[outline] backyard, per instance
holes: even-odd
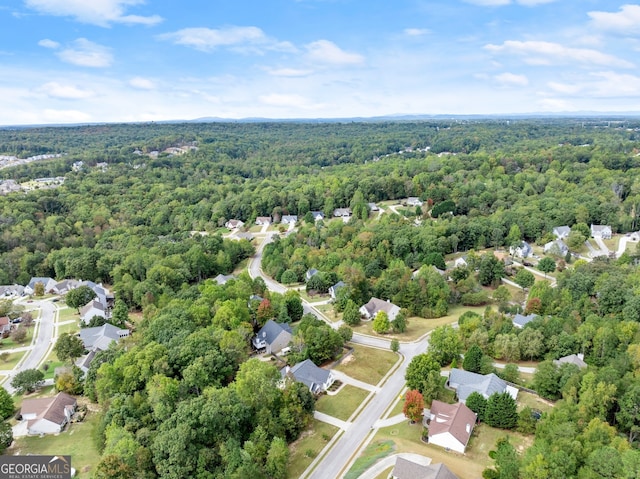
[[[300,438],[289,446],[290,454],[289,462],[287,470],[287,477],[293,479],[298,478],[338,431],[337,427],[315,420],[313,420],[309,429],[302,434]]]

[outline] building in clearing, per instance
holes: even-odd
[[[476,414],[472,411],[463,403],[449,404],[435,400],[431,404],[428,438],[428,442],[460,453],[464,453],[477,419]]]

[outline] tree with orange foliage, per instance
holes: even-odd
[[[422,417],[424,408],[424,402],[423,395],[419,391],[415,390],[410,390],[406,392],[405,401],[403,411],[404,415],[414,423],[420,421]]]

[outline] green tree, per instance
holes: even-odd
[[[407,319],[405,314],[401,310],[396,316],[394,320],[391,324],[392,331],[395,333],[404,333],[407,328]]]
[[[537,266],[539,270],[545,273],[545,279],[547,274],[552,272],[555,271],[556,267],[556,263],[554,259],[550,257],[544,257],[539,261]]]
[[[296,322],[300,320],[304,314],[304,310],[303,306],[302,301],[298,292],[293,290],[287,291],[284,295],[284,300],[286,307],[288,315],[291,319],[291,321]]]
[[[522,233],[520,228],[517,224],[513,224],[510,228],[509,232],[506,239],[506,243],[509,248],[519,246],[522,241]]]
[[[0,388],[0,421],[9,418],[13,413],[15,408],[12,396],[3,388]]]
[[[441,367],[439,363],[433,355],[429,353],[416,355],[411,361],[406,370],[405,377],[407,383],[407,387],[412,390],[417,390],[424,394],[427,387],[428,376],[430,371],[435,371],[439,376]]]
[[[125,328],[126,324],[129,320],[129,309],[125,302],[121,299],[117,299],[114,306],[110,323],[120,328]]]
[[[428,352],[432,354],[435,359],[443,366],[452,362],[454,358],[458,358],[462,350],[462,345],[457,331],[450,325],[444,325],[436,328],[431,334],[429,341]]]
[[[18,328],[11,333],[11,338],[17,343],[22,344],[26,339],[26,335],[27,333],[26,328]]]
[[[559,398],[560,386],[559,382],[560,378],[557,366],[551,361],[544,361],[539,364],[534,375],[532,386],[543,398],[554,400]]]
[[[0,454],[4,452],[11,444],[13,441],[13,434],[11,425],[6,421],[2,421],[0,424]]]
[[[348,299],[343,314],[343,321],[347,324],[351,326],[355,326],[359,324],[361,320],[361,317],[359,309],[355,302],[350,299]]]
[[[74,308],[77,310],[88,303],[96,297],[96,293],[87,285],[83,285],[71,290],[66,294],[65,299],[66,303],[69,307]]]
[[[481,367],[481,363],[483,355],[483,353],[479,346],[473,344],[467,351],[465,354],[462,366],[465,370],[472,372],[479,373]]]
[[[341,325],[338,329],[338,332],[342,338],[344,342],[347,342],[351,340],[353,336],[353,331],[349,326],[345,325]]]
[[[383,311],[379,311],[373,321],[372,328],[373,326],[373,331],[379,334],[386,334],[389,330],[390,324],[387,313]]]
[[[526,434],[532,434],[535,432],[536,424],[536,419],[533,414],[533,410],[529,406],[525,406],[518,414],[517,429],[519,433]]]
[[[41,282],[36,282],[34,286],[34,295],[40,297],[44,295],[45,293],[45,287],[43,283]]]
[[[515,282],[524,290],[530,287],[534,284],[535,280],[535,276],[529,271],[523,268],[516,273],[514,278],[514,282]]]
[[[408,390],[405,396],[405,400],[403,408],[403,414],[413,423],[418,422],[422,419],[424,407],[424,400],[422,395],[419,391],[415,390]]]
[[[11,386],[17,390],[19,394],[29,393],[32,392],[43,384],[44,380],[44,374],[40,371],[36,369],[28,369],[20,372],[15,375],[11,382]]]
[[[531,360],[540,357],[545,351],[544,334],[540,330],[529,327],[523,329],[521,333],[518,336],[518,340],[520,352],[520,356]]]
[[[632,444],[640,434],[640,384],[635,384],[618,400],[618,405],[620,409],[616,414],[616,418],[622,430],[628,433],[628,443]]]
[[[286,479],[287,475],[287,466],[289,458],[289,449],[286,443],[283,439],[276,437],[272,441],[267,454],[265,466],[265,470],[269,479]]]
[[[398,340],[394,338],[391,341],[390,347],[392,351],[396,353],[398,352],[400,348],[400,344]]]
[[[513,383],[517,383],[520,377],[518,365],[513,363],[509,363],[499,372],[499,376],[506,381]]]
[[[511,293],[508,288],[504,285],[499,285],[493,293],[493,299],[497,301],[501,305],[507,304],[511,299]]]
[[[72,363],[84,353],[84,346],[82,340],[74,334],[68,333],[62,333],[59,337],[53,349],[59,360],[64,362],[68,360]]]
[[[487,401],[487,405],[485,411],[485,421],[489,426],[505,429],[512,429],[516,427],[518,418],[517,411],[517,403],[507,391],[503,393],[495,393],[491,395]]]
[[[475,413],[476,413],[479,421],[484,421],[486,407],[487,405],[487,399],[485,399],[483,395],[474,390],[467,398],[465,402],[466,406],[470,409]]]
[[[508,437],[500,438],[496,443],[496,449],[489,452],[489,456],[495,461],[495,469],[485,469],[482,474],[484,479],[519,479],[519,473],[520,463],[515,449],[509,441]]]
[[[298,277],[297,273],[293,270],[292,269],[288,269],[283,272],[280,278],[280,282],[286,285],[292,284],[298,282]]]
[[[501,278],[505,276],[504,263],[496,258],[493,254],[487,253],[482,255],[478,272],[478,280],[482,286],[497,285]]]

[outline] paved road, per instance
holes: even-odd
[[[19,366],[15,368],[4,383],[3,387],[12,395],[16,390],[10,386],[11,379],[19,372],[24,370],[37,368],[46,355],[51,344],[54,331],[54,319],[56,311],[55,305],[50,300],[40,300],[28,304],[41,310],[39,324],[37,327],[37,336],[33,342],[31,351],[26,353],[26,357]]]

